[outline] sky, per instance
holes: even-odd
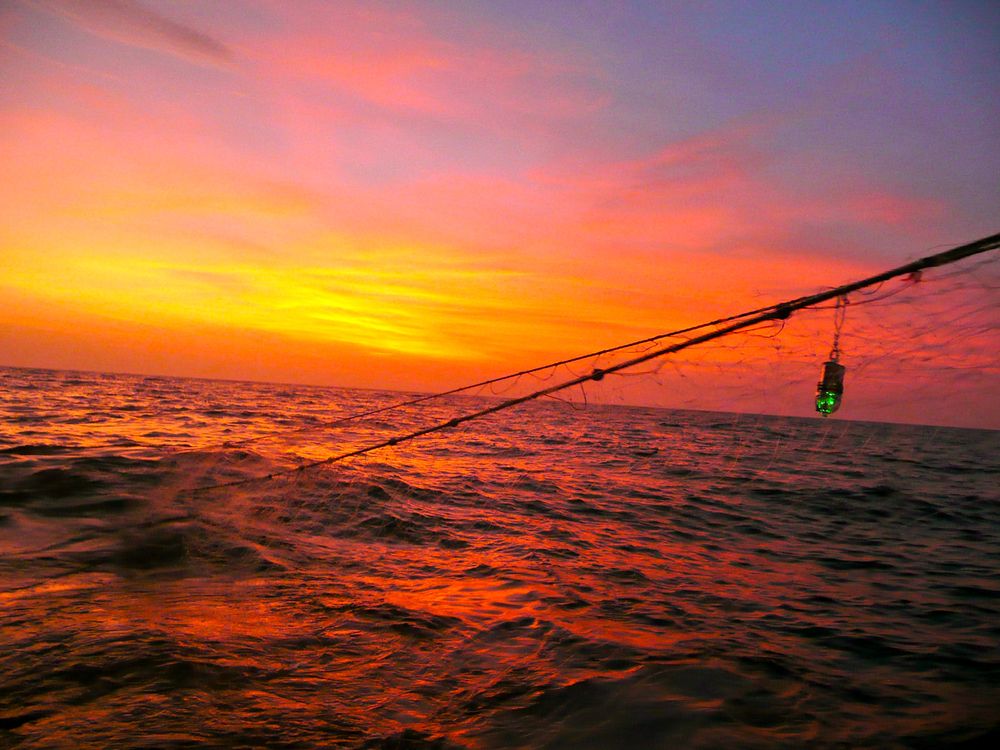
[[[1000,6],[992,2],[466,2],[6,0],[0,14],[0,364],[434,391],[627,341],[846,282],[999,230],[1000,204]],[[977,425],[992,395],[965,392],[950,408]]]

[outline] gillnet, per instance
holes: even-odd
[[[84,599],[52,599],[93,625],[65,642],[72,651],[112,642],[108,673],[135,668],[137,658],[158,676],[96,698],[70,674],[55,672],[51,688],[103,713],[102,730],[61,729],[81,747],[121,740],[118,710],[156,725],[164,742],[366,748],[933,746],[976,741],[996,731],[1000,521],[997,431],[917,426],[922,423],[996,425],[999,264],[990,254],[832,295],[790,313],[783,305],[437,396],[264,384],[141,378],[87,382],[90,388],[115,388],[157,411],[144,440],[136,440],[129,478],[111,492],[129,511],[106,528],[96,520],[76,537],[22,552],[87,593]],[[839,360],[847,369],[842,407],[828,420],[813,412],[817,383],[840,319]],[[14,692],[48,664],[44,653],[15,668]],[[748,321],[748,326],[662,356],[648,355]],[[95,494],[120,465],[89,464]],[[879,422],[880,415],[902,415],[918,425]]]

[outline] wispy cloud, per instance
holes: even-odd
[[[375,14],[363,4],[345,2],[291,7],[286,12],[281,29],[262,38],[253,51],[264,77],[281,79],[283,86],[315,85],[353,101],[401,115],[474,121],[480,126],[491,119],[566,120],[585,115],[608,105],[608,94],[592,62],[548,49],[531,49],[482,27],[469,32],[472,38],[457,37],[405,12]]]
[[[167,53],[203,64],[225,65],[233,59],[233,52],[226,44],[212,36],[188,25],[166,17],[132,0],[31,0],[31,4],[54,13],[99,36],[126,44]]]

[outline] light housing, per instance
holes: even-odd
[[[843,393],[846,368],[833,359],[825,362],[821,380],[818,384],[815,405],[817,411],[825,417],[837,411],[841,403]]]

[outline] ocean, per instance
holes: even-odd
[[[365,749],[919,748],[1000,747],[1000,432],[540,401],[352,460],[234,487],[191,492],[200,487],[274,473],[482,407],[481,399],[452,397],[331,427],[343,415],[394,403],[401,393],[10,368],[0,369],[0,748],[352,748]]]

